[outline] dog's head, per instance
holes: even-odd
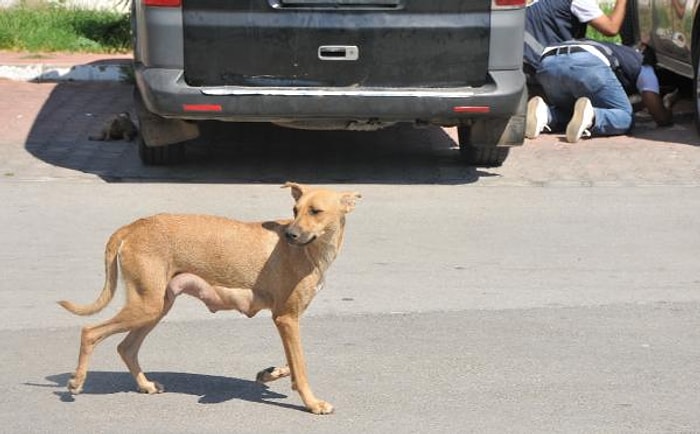
[[[290,245],[305,246],[328,234],[334,233],[343,228],[345,215],[353,210],[361,195],[355,192],[337,192],[328,190],[311,188],[295,183],[288,182],[282,187],[291,188],[292,195],[295,200],[294,213],[294,220],[290,223],[285,232],[285,236]]]

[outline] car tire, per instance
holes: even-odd
[[[487,147],[475,146],[463,143],[463,140],[460,138],[460,146],[459,144],[460,157],[463,162],[469,165],[479,167],[500,167],[506,159],[509,153],[510,148],[504,147],[489,146]],[[461,138],[464,133],[461,131],[467,127],[460,127],[458,132]]]
[[[153,147],[148,146],[142,137],[139,136],[138,144],[139,156],[143,164],[149,166],[162,166],[171,165],[183,162],[185,159],[185,145],[180,143],[169,145]]]
[[[502,165],[509,154],[510,146],[521,145],[524,139],[524,116],[521,122],[511,122],[518,117],[508,118],[478,119],[469,125],[462,125],[457,127],[461,160],[467,164],[480,167],[498,167]]]
[[[185,143],[181,142],[170,144],[153,146],[146,137],[146,130],[150,128],[165,128],[162,124],[164,119],[152,113],[145,108],[139,89],[135,86],[133,94],[136,114],[139,123],[140,133],[138,136],[138,149],[139,157],[143,164],[149,166],[160,166],[171,165],[183,162],[185,159]]]

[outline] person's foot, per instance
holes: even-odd
[[[566,140],[570,143],[575,143],[579,141],[582,136],[591,137],[590,129],[593,125],[594,117],[595,113],[591,101],[585,97],[580,97],[575,103],[573,116],[567,126],[566,133]]]
[[[525,136],[530,139],[534,139],[542,132],[546,129],[549,130],[548,123],[548,116],[549,114],[547,105],[542,97],[536,96],[531,98],[527,105],[527,112]]]

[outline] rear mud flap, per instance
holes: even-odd
[[[165,146],[194,139],[200,136],[199,126],[194,122],[189,122],[176,119],[168,119],[147,113],[146,117],[139,114],[140,132],[146,145],[150,147],[156,147]]]
[[[522,145],[524,141],[525,121],[525,116],[516,115],[509,118],[500,118],[475,121],[470,128],[470,143],[474,146],[502,146],[509,147]]]
[[[138,88],[134,88],[134,101],[135,109],[139,124],[139,128],[142,141],[147,147],[161,147],[179,143],[199,137],[200,133],[199,127],[196,122],[189,122],[178,119],[170,119],[162,117],[152,113],[145,107]]]
[[[525,135],[527,99],[527,92],[523,91],[520,97],[517,110],[514,115],[504,118],[493,118],[477,119],[473,121],[471,125],[466,128],[462,127],[464,139],[470,146],[483,147],[495,146],[504,147],[520,146],[524,143]],[[460,137],[460,142],[462,141],[462,137]]]

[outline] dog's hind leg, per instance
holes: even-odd
[[[138,359],[138,353],[143,342],[146,337],[155,327],[162,318],[168,313],[174,302],[174,299],[166,296],[164,300],[163,310],[152,322],[139,328],[131,330],[117,348],[119,353],[137,383],[139,392],[151,394],[162,393],[166,389],[159,383],[148,380],[140,366]]]
[[[158,269],[158,264],[149,263],[140,258],[139,262],[130,262],[130,268],[123,267],[123,275],[128,297],[128,307],[133,307],[134,311],[130,321],[133,326],[129,328],[129,332],[117,348],[119,354],[137,383],[139,392],[151,394],[164,392],[164,387],[160,384],[149,380],[143,372],[138,359],[138,353],[146,337],[169,311],[174,303],[174,298],[169,296],[166,291],[167,281],[164,274],[160,276],[151,270]]]
[[[132,278],[130,273],[123,273],[127,296],[127,304],[112,318],[95,326],[85,327],[82,332],[80,353],[78,366],[75,373],[68,386],[70,393],[77,394],[81,392],[86,378],[89,359],[96,345],[106,338],[116,333],[130,332],[120,346],[119,351],[140,387],[151,394],[157,386],[149,383],[138,366],[137,357],[138,350],[143,340],[148,333],[168,311],[173,302],[164,297],[166,280],[152,277],[148,279]],[[146,273],[141,273],[136,276],[149,275]]]
[[[84,327],[81,334],[81,342],[78,365],[75,372],[68,384],[69,391],[73,394],[78,394],[82,392],[87,373],[87,369],[90,357],[94,350],[95,346],[106,338],[116,333],[120,333],[128,331],[135,327],[129,319],[134,317],[133,308],[126,307],[112,318],[104,322],[97,325]]]
[[[155,320],[152,324],[130,331],[123,341],[118,346],[118,351],[122,359],[125,363],[137,383],[139,392],[150,394],[160,393],[164,392],[164,387],[159,383],[148,380],[140,366],[138,359],[138,352],[145,338],[153,329],[157,324],[159,320]]]

